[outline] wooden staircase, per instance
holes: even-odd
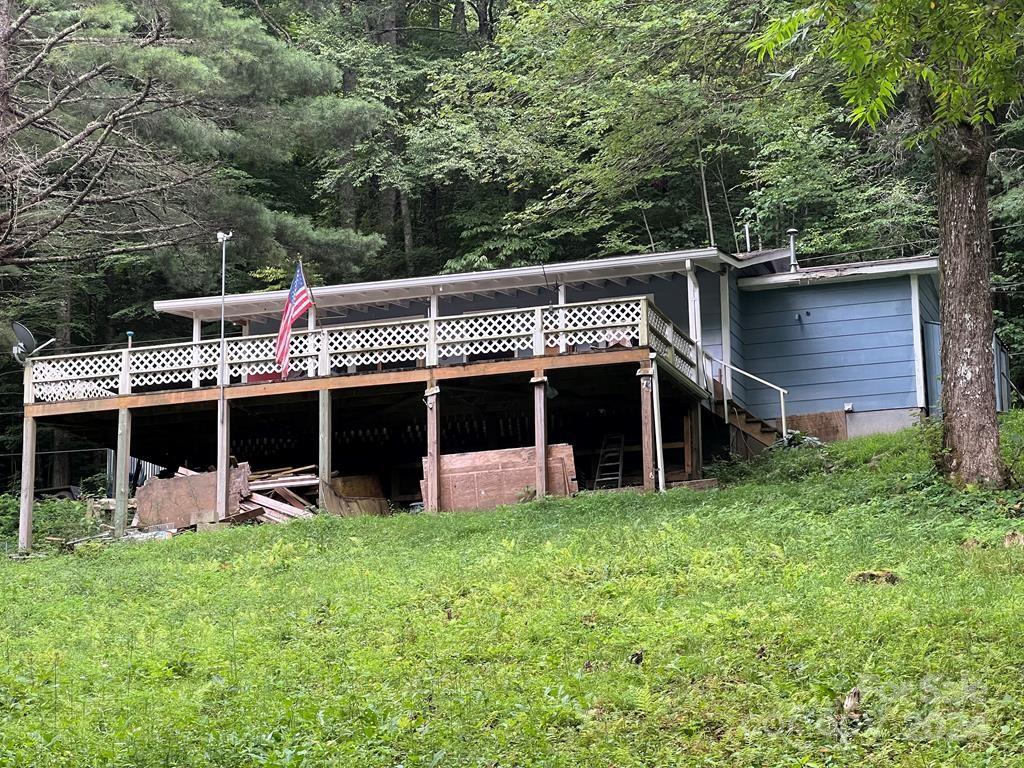
[[[774,425],[754,415],[731,399],[728,402],[728,419],[724,413],[725,402],[721,383],[716,381],[714,385],[714,400],[712,404],[712,412],[740,431],[746,438],[750,438],[762,447],[770,446],[783,436],[781,431]]]

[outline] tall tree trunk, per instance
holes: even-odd
[[[477,0],[475,8],[478,19],[478,35],[485,40],[490,41],[492,38],[492,24],[491,9],[489,0]]]
[[[466,19],[466,10],[464,0],[454,0],[452,20],[452,31],[455,32],[465,34],[467,30]]]
[[[942,399],[944,416],[942,468],[951,476],[963,482],[1005,488],[1008,475],[1000,456],[992,344],[994,328],[991,293],[992,243],[988,214],[987,165],[992,146],[987,128],[962,125],[947,129],[936,142],[940,263]]]
[[[10,0],[0,0],[0,42],[0,63],[0,128],[5,124],[9,110],[9,93],[6,86],[8,75],[8,63],[10,47],[7,42],[12,25]]]
[[[414,245],[413,238],[413,227],[410,203],[406,190],[399,190],[399,197],[400,211],[403,228],[403,232],[404,250],[408,267],[412,274],[412,254]]]
[[[54,427],[52,448],[55,452],[52,456],[50,486],[57,488],[71,485],[70,457],[68,453],[63,452],[71,447],[66,433],[61,427]],[[63,291],[57,307],[57,325],[55,329],[56,348],[67,351],[71,346],[71,298],[72,286],[67,284],[63,286]]]

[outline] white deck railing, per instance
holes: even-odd
[[[389,368],[446,365],[504,355],[539,356],[551,353],[572,353],[618,347],[649,347],[680,376],[698,383],[697,345],[644,297],[637,297],[440,317],[356,325],[338,325],[292,333],[289,362],[294,376],[322,376],[364,372],[385,366]],[[217,339],[32,358],[26,377],[25,402],[51,402],[112,397],[116,395],[218,385],[276,379],[281,371],[274,358],[276,335],[232,337],[225,340],[224,373],[220,373],[220,343]]]

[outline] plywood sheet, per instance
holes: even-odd
[[[202,522],[214,522],[216,506],[216,472],[206,472],[164,479],[151,477],[136,492],[138,524],[140,528],[169,525],[178,528],[190,527]],[[248,480],[249,472],[248,464],[243,464],[231,470],[227,514],[228,518],[238,513],[240,500],[249,496]]]
[[[516,503],[529,495],[536,485],[535,452],[533,446],[491,451],[441,455],[440,460],[440,509],[450,511],[488,509],[499,505]],[[564,443],[547,446],[547,487],[549,495],[564,496],[578,492],[573,447]],[[424,477],[426,474],[426,459],[424,458]]]
[[[806,435],[812,436],[826,442],[832,442],[847,439],[847,421],[845,411],[832,411],[809,414],[797,415],[787,417],[787,429],[797,430]]]

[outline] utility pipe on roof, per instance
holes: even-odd
[[[799,270],[799,265],[796,254],[796,238],[799,230],[791,227],[787,232],[789,239],[790,261],[790,272],[795,272]]]

